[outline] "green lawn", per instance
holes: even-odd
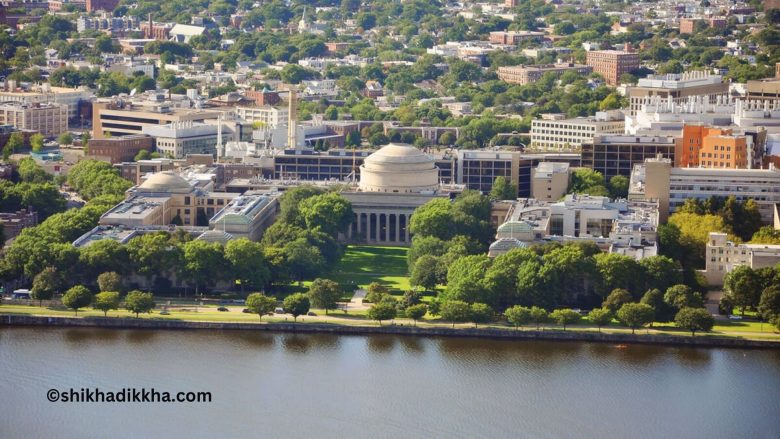
[[[349,246],[340,262],[332,272],[322,276],[338,282],[350,291],[358,287],[365,287],[372,282],[378,282],[401,293],[410,289],[407,264],[407,248],[399,247],[364,246]]]

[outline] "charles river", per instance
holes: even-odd
[[[346,336],[256,333],[245,331],[160,331],[0,327],[0,438],[218,438],[239,437],[396,438],[407,437],[434,438],[780,438],[780,351],[688,348],[552,342],[507,341],[389,336]],[[85,387],[113,391],[130,388],[175,392],[211,391],[211,403],[71,403],[47,401],[47,390]]]

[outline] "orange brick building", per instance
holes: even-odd
[[[734,135],[732,130],[709,127],[698,125],[684,125],[682,137],[675,142],[675,167],[696,167],[717,168],[744,169],[748,167],[748,137],[739,135]]]

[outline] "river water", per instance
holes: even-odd
[[[396,438],[407,437],[434,438],[780,438],[780,351],[631,346],[624,348],[603,344],[382,336],[346,336],[255,333],[244,331],[167,331],[0,327],[0,438],[218,438],[239,437]],[[213,397],[211,403],[71,403],[47,401],[48,389],[96,388],[106,391],[148,388],[169,392],[208,391]]]

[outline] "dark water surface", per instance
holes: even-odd
[[[780,351],[631,346],[624,349],[602,344],[416,338],[395,336],[342,336],[250,333],[245,331],[159,331],[0,327],[0,438],[160,438],[296,437],[319,438],[367,437],[476,438],[780,438]],[[47,390],[83,387],[116,391],[126,387],[153,388],[163,391],[211,391],[212,403],[57,403],[47,401]]]

